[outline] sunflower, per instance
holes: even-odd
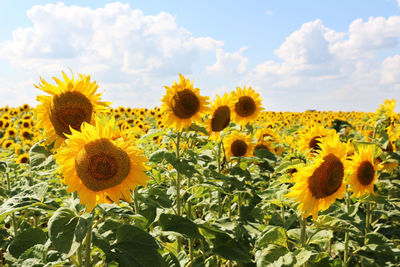
[[[276,145],[280,140],[280,136],[274,130],[266,128],[261,128],[263,129],[258,129],[255,134],[255,137],[257,141],[257,143],[254,148],[254,152],[255,151],[259,149],[265,148],[272,152],[276,154],[281,154],[283,150],[281,149],[283,148]]]
[[[71,128],[78,130],[83,122],[91,123],[96,112],[104,111],[110,103],[100,101],[101,93],[96,93],[98,86],[96,82],[90,82],[90,76],[79,74],[79,78],[75,79],[73,75],[71,79],[62,71],[64,82],[54,77],[53,78],[57,85],[50,84],[41,78],[41,83],[35,87],[51,95],[49,96],[39,95],[37,99],[41,104],[35,108],[34,113],[38,121],[38,128],[44,128],[44,136],[48,137],[48,143],[55,141],[54,147],[57,148],[65,141],[66,135],[71,134]]]
[[[17,130],[15,128],[11,127],[12,128],[8,128],[6,131],[6,135],[11,138],[15,137],[17,133]]]
[[[2,147],[3,145],[3,148],[7,149],[13,147],[14,143],[14,141],[12,140],[7,140],[3,143]]]
[[[228,160],[232,157],[246,157],[252,155],[253,151],[254,145],[250,137],[241,133],[237,132],[232,132],[228,137],[224,139],[224,146],[226,154]]]
[[[262,129],[258,129],[255,134],[255,138],[256,138],[258,143],[269,142],[279,142],[280,139],[279,134],[277,134],[274,130],[266,128],[260,128]]]
[[[193,83],[179,74],[180,78],[179,84],[174,81],[174,83],[171,87],[165,86],[166,90],[166,95],[162,99],[162,112],[164,115],[164,124],[170,128],[173,128],[179,131],[186,129],[194,122],[201,122],[202,115],[209,110],[207,97],[200,96],[198,88],[193,88]]]
[[[321,143],[320,139],[329,135],[337,135],[336,131],[333,129],[326,129],[323,125],[319,124],[317,124],[306,128],[304,131],[300,132],[299,140],[297,144],[297,146],[301,151],[305,151],[310,152],[310,155],[320,150],[320,143]]]
[[[231,94],[225,93],[222,98],[218,94],[215,100],[211,106],[211,116],[205,122],[205,124],[211,140],[219,140],[221,132],[229,125],[231,116],[231,108],[230,110],[231,102],[230,104],[231,98]]]
[[[28,129],[26,128],[31,128],[31,120],[23,120],[21,124],[22,128]]]
[[[374,163],[373,146],[369,145],[369,146],[363,145],[365,146],[359,146],[358,151],[355,152],[352,158],[347,174],[347,182],[350,186],[350,189],[355,197],[359,197],[367,193],[370,194],[374,194],[374,184],[377,178],[376,171],[382,168],[382,166]]]
[[[236,91],[233,91],[232,94],[231,110],[233,111],[232,116],[232,120],[236,123],[242,126],[246,125],[247,123],[256,121],[259,115],[263,109],[262,104],[262,100],[259,95],[250,87],[247,89],[244,85],[243,89],[237,87]]]
[[[29,155],[25,153],[23,154],[22,154],[18,157],[16,162],[19,164],[28,164],[29,162]]]
[[[30,109],[30,108],[29,104],[25,104],[27,103],[23,104],[22,109],[25,111]]]
[[[110,120],[95,116],[95,126],[87,123],[82,123],[81,132],[72,129],[65,146],[61,147],[58,152],[54,157],[60,166],[60,169],[63,174],[63,182],[68,186],[66,191],[70,192],[77,191],[80,197],[81,204],[86,204],[87,211],[91,211],[98,203],[109,203],[109,199],[117,203],[122,199],[129,201],[131,200],[130,189],[134,189],[138,185],[145,185],[149,178],[145,175],[144,171],[148,169],[146,165],[147,159],[134,145],[134,140],[121,137],[120,131],[112,117]]]
[[[318,212],[325,210],[338,198],[342,198],[346,189],[345,183],[343,181],[345,170],[348,164],[346,160],[347,154],[347,144],[341,143],[337,135],[330,135],[321,140],[319,153],[313,159],[313,163],[298,169],[298,171],[292,176],[295,183],[286,197],[293,198],[299,203],[298,209],[300,209],[303,216],[307,217],[312,214],[314,220],[318,216]]]
[[[24,131],[20,132],[20,137],[24,140],[30,140],[32,138],[33,134],[31,130],[22,130]]]

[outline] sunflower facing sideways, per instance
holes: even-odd
[[[358,146],[358,151],[355,152],[353,156],[348,170],[347,183],[350,187],[350,191],[352,191],[354,197],[360,197],[365,194],[374,194],[374,184],[377,179],[377,171],[383,167],[374,163],[373,146],[371,145]]]
[[[225,93],[222,98],[217,94],[215,101],[212,103],[211,108],[212,109],[210,113],[211,115],[205,122],[205,124],[211,140],[220,140],[220,133],[229,125],[231,118],[231,113],[230,104],[231,96],[229,93]]]
[[[109,120],[102,117],[95,117],[95,126],[84,122],[80,132],[76,130],[72,129],[71,134],[67,134],[68,139],[65,146],[61,147],[56,155],[54,156],[58,164],[63,175],[63,183],[67,185],[67,191],[72,192],[77,191],[79,195],[81,204],[86,204],[86,210],[91,211],[97,204],[104,203],[108,203],[112,200],[118,204],[120,199],[131,201],[131,191],[138,185],[146,185],[148,178],[144,171],[148,169],[146,165],[147,159],[134,145],[134,140],[121,137],[120,131],[113,118]]]
[[[228,137],[224,139],[224,147],[228,161],[231,157],[247,157],[253,154],[254,145],[250,137],[239,132],[232,132]]]
[[[236,123],[244,127],[247,123],[256,121],[259,115],[263,109],[262,104],[262,100],[259,95],[259,94],[254,91],[251,87],[247,88],[244,86],[242,90],[239,86],[235,91],[232,92],[232,99],[231,110],[233,111],[232,116],[232,120]]]
[[[207,98],[199,95],[199,88],[193,88],[193,82],[192,82],[179,74],[180,78],[179,84],[174,81],[174,83],[171,87],[165,86],[166,90],[166,94],[162,99],[162,106],[161,111],[164,116],[164,123],[167,127],[175,129],[179,131],[186,129],[194,122],[201,122],[202,115],[209,110]]]
[[[306,129],[301,132],[300,132],[297,144],[297,146],[301,151],[305,151],[309,152],[309,156],[314,154],[320,150],[320,140],[321,138],[329,135],[336,134],[336,131],[333,129],[328,129],[323,126],[324,125],[318,124],[316,124],[311,126],[304,128]]]
[[[50,96],[39,95],[36,99],[42,103],[35,108],[34,113],[38,121],[38,127],[44,129],[44,136],[47,137],[47,143],[51,143],[55,140],[54,148],[58,148],[66,139],[66,135],[71,134],[70,127],[78,131],[83,122],[92,123],[95,113],[104,111],[110,103],[100,101],[101,93],[96,93],[98,86],[96,82],[90,82],[90,76],[79,74],[78,80],[73,77],[70,78],[62,71],[64,82],[55,77],[53,79],[57,85],[50,84],[41,77],[39,85],[33,85],[37,88],[49,94]]]
[[[337,135],[330,135],[320,140],[322,141],[319,145],[320,149],[319,153],[313,158],[313,163],[302,168],[299,168],[293,177],[294,184],[286,197],[293,198],[299,203],[298,208],[304,217],[312,216],[315,220],[319,211],[326,210],[338,198],[342,198],[346,189],[345,183],[343,182],[345,172],[348,164],[346,160],[347,154],[347,145],[340,142]]]

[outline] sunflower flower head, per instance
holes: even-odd
[[[54,76],[53,79],[57,85],[50,84],[41,77],[39,85],[33,85],[37,88],[50,95],[43,95],[37,96],[37,100],[42,103],[34,109],[34,113],[38,121],[38,127],[44,129],[44,135],[49,143],[55,142],[54,148],[58,148],[64,142],[68,134],[71,134],[71,129],[79,130],[83,122],[92,123],[95,114],[99,112],[105,111],[110,103],[101,101],[100,99],[101,93],[97,93],[98,86],[96,82],[90,81],[90,76],[79,74],[79,78],[75,79],[73,73],[71,79],[62,71],[64,82]]]
[[[374,147],[371,145],[364,145],[358,147],[358,151],[355,151],[354,155],[352,156],[349,168],[347,172],[347,183],[350,187],[350,191],[352,191],[354,197],[360,197],[365,194],[374,194],[374,184],[377,179],[377,171],[383,168],[383,166],[373,163],[375,162],[374,151]]]
[[[246,135],[239,132],[232,132],[228,137],[224,139],[224,147],[226,154],[228,160],[233,157],[247,157],[251,155],[252,155],[254,148],[254,144],[252,141],[251,137]]]
[[[231,118],[231,108],[230,110],[231,102],[231,94],[225,93],[222,98],[218,94],[214,101],[211,105],[211,110],[209,118],[205,122],[205,124],[211,140],[219,140],[221,136],[220,137],[220,133],[229,125]]]
[[[301,168],[294,174],[293,179],[295,183],[286,197],[292,198],[299,203],[298,208],[304,217],[312,216],[314,220],[318,216],[318,212],[325,210],[338,198],[342,198],[346,189],[344,178],[345,170],[348,164],[346,159],[347,155],[347,144],[341,143],[337,135],[329,135],[321,140],[319,153],[313,159],[312,163]]]
[[[257,92],[256,92],[250,87],[246,88],[245,85],[243,88],[237,87],[236,91],[232,92],[233,96],[232,95],[231,110],[233,111],[232,116],[233,121],[239,125],[244,126],[248,123],[255,122],[263,109],[262,104],[262,100]]]
[[[168,127],[180,131],[189,127],[192,123],[201,122],[202,115],[209,111],[208,102],[208,97],[199,96],[199,88],[194,88],[192,82],[179,74],[180,78],[179,84],[174,81],[174,83],[171,87],[165,86],[166,90],[166,94],[162,99],[162,106],[161,111],[164,115],[164,124]]]
[[[67,185],[67,191],[72,192],[77,191],[79,195],[81,204],[86,204],[87,211],[91,211],[97,204],[107,203],[111,200],[117,203],[122,199],[127,201],[131,201],[131,194],[130,190],[135,188],[138,185],[146,185],[148,178],[145,173],[148,168],[146,164],[148,160],[141,151],[136,148],[134,144],[134,140],[121,137],[120,130],[116,125],[114,118],[108,119],[96,116],[94,125],[83,123],[80,130],[71,129],[71,134],[67,134],[68,139],[65,146],[61,147],[55,157],[63,176],[62,182]]]

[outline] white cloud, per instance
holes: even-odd
[[[353,21],[349,27],[348,32],[338,32],[323,25],[321,20],[306,23],[290,35],[274,53],[282,60],[280,61],[269,60],[259,64],[249,71],[244,81],[253,84],[261,90],[264,97],[269,97],[276,100],[271,102],[287,110],[303,110],[311,108],[324,109],[340,109],[344,107],[351,109],[372,110],[386,98],[398,97],[400,93],[399,86],[400,78],[400,54],[386,59],[380,57],[381,52],[389,52],[397,48],[400,35],[400,16],[393,16],[388,18],[369,18],[367,22],[360,19]]]
[[[400,0],[397,0],[398,5],[400,8]]]
[[[265,13],[269,16],[273,16],[274,15],[273,11],[269,10],[266,10]],[[400,1],[400,0],[399,0],[399,1]]]
[[[400,85],[400,55],[394,55],[396,56],[386,58],[382,63],[381,83],[384,84],[394,84],[396,83]]]
[[[220,75],[231,75],[233,76],[243,74],[247,71],[248,58],[241,54],[249,48],[247,47],[242,47],[237,51],[233,53],[225,52],[221,49],[218,49],[216,54],[217,60],[215,64],[206,67],[207,74]]]
[[[163,12],[153,16],[145,16],[141,10],[133,9],[127,4],[117,3],[106,4],[104,8],[93,9],[87,7],[73,6],[67,6],[63,3],[58,3],[32,7],[27,14],[33,25],[29,27],[16,29],[11,40],[0,43],[0,58],[7,59],[15,67],[26,72],[28,77],[36,77],[38,82],[40,76],[60,76],[60,71],[70,68],[75,72],[82,72],[91,74],[113,90],[118,90],[118,95],[114,92],[109,93],[113,100],[121,101],[132,95],[132,90],[137,90],[131,101],[130,106],[148,104],[145,99],[154,99],[154,94],[163,92],[163,84],[177,78],[179,73],[188,74],[192,73],[192,66],[203,56],[209,54],[224,53],[222,49],[223,42],[207,37],[196,37],[190,32],[176,24],[176,18],[169,13]],[[239,64],[238,70],[242,71],[243,66]]]

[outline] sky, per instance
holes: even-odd
[[[164,86],[169,86],[179,79],[179,73],[193,81],[194,87],[200,88],[200,94],[211,98],[244,86],[254,88],[263,99],[263,107],[268,111],[304,111],[310,109],[339,111],[374,111],[387,99],[400,100],[400,0],[316,0],[282,1],[265,0],[229,1],[225,0],[179,1],[106,1],[102,0],[66,1],[0,0],[0,106],[37,105],[36,96],[46,94],[33,86],[39,84],[41,77],[50,82],[52,77],[62,78],[61,72],[90,75],[98,84],[103,100],[113,102],[112,107],[152,107],[161,105],[161,99],[166,90]],[[395,110],[400,112],[400,103]]]

